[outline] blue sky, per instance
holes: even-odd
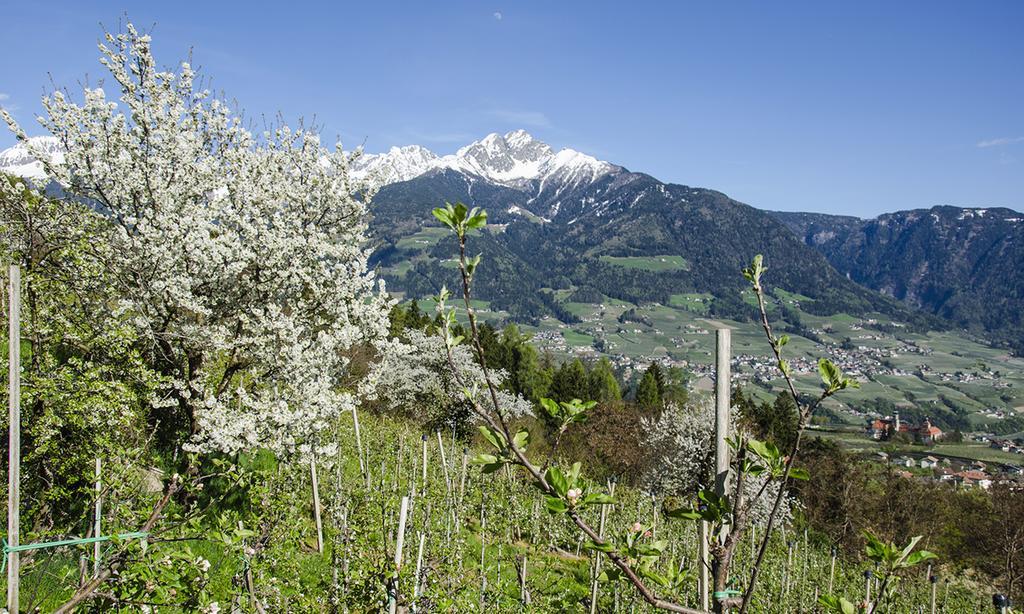
[[[524,128],[556,147],[571,147],[668,181],[713,188],[760,208],[872,215],[887,211],[943,204],[1024,207],[1024,2],[676,3],[474,1],[470,2],[246,3],[214,2],[130,3],[122,2],[2,2],[4,51],[0,59],[0,101],[37,134],[32,118],[50,81],[73,88],[87,76],[93,84],[103,75],[95,45],[102,23],[113,29],[125,13],[139,26],[153,27],[154,47],[162,63],[175,64],[192,48],[195,64],[252,116],[316,117],[327,137],[341,136],[347,148],[364,142],[368,152],[416,142],[443,154],[490,132]],[[0,148],[14,143],[4,131]]]

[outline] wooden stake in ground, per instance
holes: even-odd
[[[450,497],[451,493],[451,484],[442,437],[440,431],[437,431],[437,436],[442,467],[448,496]]]
[[[310,459],[310,467],[313,497],[313,510],[317,533],[317,547],[320,554],[324,553],[323,535],[321,515],[321,505],[318,487],[318,480],[315,457]]]
[[[831,595],[833,590],[834,579],[837,554],[837,549],[834,545],[831,549],[831,556],[830,571],[828,587],[828,594]]]
[[[413,602],[411,607],[413,612],[417,611],[417,601],[419,594],[422,570],[422,564],[426,540],[426,533],[421,531],[420,536],[414,581]]]
[[[95,474],[96,478],[95,485],[96,499],[95,503],[94,524],[94,537],[98,537],[102,536],[101,528],[102,506],[101,458],[95,458]],[[100,573],[101,557],[101,545],[98,540],[94,545],[94,567],[93,578],[97,577]]]
[[[467,474],[468,454],[468,448],[464,448],[463,450],[461,470],[459,498],[459,506],[461,508],[465,492]]]
[[[394,563],[395,569],[389,590],[389,614],[396,614],[397,609],[398,587],[399,575],[403,559],[402,554],[409,502],[409,497],[403,497],[401,501],[398,528],[396,539]]]
[[[709,530],[708,523],[702,520],[700,523],[699,542],[699,558],[698,562],[699,568],[698,590],[699,594],[698,599],[702,610],[709,611],[709,553],[708,534]]]
[[[731,329],[721,328],[716,330],[716,355],[715,426],[716,491],[719,496],[726,496],[728,491],[730,459],[729,449],[727,442],[730,432],[731,378]],[[721,539],[725,538],[726,533],[723,529]]]
[[[9,365],[9,422],[8,519],[7,544],[11,547],[20,546],[20,298],[20,269],[16,264],[9,267],[9,332],[8,343]],[[19,610],[20,552],[8,552],[7,579],[7,607],[9,612],[16,614]]]
[[[428,438],[425,433],[422,437],[422,490],[423,496],[426,496],[427,487],[428,471]]]
[[[370,489],[370,480],[368,471],[364,460],[363,449],[361,439],[359,422],[356,408],[353,405],[352,413],[354,424],[354,431],[357,448],[357,454],[359,463],[360,471],[364,476],[367,488]]]
[[[527,564],[528,558],[525,552],[522,557],[520,571],[520,599],[521,603],[524,608],[529,605],[530,601],[529,597],[529,593],[527,589]]]
[[[599,591],[599,578],[602,555],[601,551],[597,551],[593,567],[592,578],[590,614],[595,614],[597,611],[597,603]],[[601,505],[598,536],[603,538],[606,522],[608,505]],[[614,496],[615,483],[613,481],[609,486],[609,495]]]
[[[486,526],[485,507],[485,503],[481,500],[480,517],[480,544],[481,542],[480,559],[481,589],[480,596],[480,611],[483,612],[486,601],[487,580],[486,571],[486,549],[485,530]]]
[[[936,607],[937,585],[938,578],[933,575],[929,575],[929,581],[931,585],[930,598],[930,610],[931,614],[936,614]]]

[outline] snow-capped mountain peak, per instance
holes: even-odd
[[[351,173],[359,179],[370,177],[384,184],[394,183],[408,180],[420,175],[434,167],[439,159],[437,155],[422,146],[414,145],[400,147],[391,147],[388,152],[379,154],[364,154],[355,160],[352,166]]]
[[[58,140],[51,136],[30,137],[27,142],[19,142],[15,145],[0,152],[0,172],[38,181],[46,178],[42,163],[33,154],[30,150],[34,150],[50,157],[53,162],[58,163],[63,162],[63,155]]]
[[[571,149],[566,149],[556,152],[547,144],[535,138],[524,130],[515,130],[504,135],[493,133],[459,149],[453,154],[440,157],[419,146],[396,148],[381,154],[368,154],[357,160],[355,171],[368,177],[371,172],[384,184],[407,180],[433,170],[449,169],[508,186],[521,186],[534,181],[545,183],[551,180],[576,183],[583,181],[591,181],[605,174],[615,171],[618,167]]]

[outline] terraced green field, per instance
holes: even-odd
[[[682,256],[674,255],[663,255],[661,256],[627,257],[605,256],[601,256],[599,259],[604,262],[622,267],[657,272],[684,270],[689,270],[689,264]]]

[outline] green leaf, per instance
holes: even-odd
[[[824,606],[828,612],[832,612],[838,614],[856,614],[856,606],[844,598],[827,595],[823,595],[819,597],[818,604]]]
[[[582,505],[598,505],[615,504],[615,499],[611,496],[604,493],[593,493],[585,496],[582,501]]]
[[[921,550],[922,551],[915,552],[909,555],[904,562],[904,567],[913,567],[927,560],[938,559],[937,555],[929,551]]]
[[[482,453],[484,454],[478,454],[473,457],[470,462],[473,464],[481,465],[485,465],[495,463],[499,460],[497,457],[491,454]]]
[[[793,467],[790,471],[789,476],[793,479],[806,481],[810,479],[810,474],[806,469],[802,468]]]
[[[841,372],[833,362],[826,358],[821,358],[818,363],[818,368],[819,372],[828,392],[833,392],[840,389],[842,380]]]
[[[513,446],[516,450],[525,451],[527,447],[529,440],[529,432],[525,430],[520,430],[513,438]]]
[[[690,520],[700,520],[702,517],[700,513],[690,508],[679,508],[667,512],[667,516],[670,518],[676,518]]]
[[[489,427],[485,425],[480,425],[478,429],[485,439],[495,448],[500,451],[504,450],[505,447],[499,434]]]
[[[616,549],[611,543],[607,542],[599,544],[589,540],[583,543],[583,547],[589,550],[598,551],[606,553],[612,552]]]
[[[539,401],[543,409],[553,418],[558,419],[561,413],[561,408],[557,402],[549,398],[543,397]]]
[[[560,514],[568,511],[568,505],[561,499],[557,497],[547,496],[545,500],[546,507],[551,514]]]
[[[487,211],[481,210],[477,214],[477,208],[474,208],[470,215],[466,225],[467,229],[478,229],[484,227],[487,222]]]
[[[547,471],[545,476],[547,481],[555,491],[559,497],[565,497],[570,487],[568,479],[558,467],[552,466]]]
[[[432,210],[432,214],[445,225],[455,231],[455,224],[449,204],[449,208],[436,208]]]

